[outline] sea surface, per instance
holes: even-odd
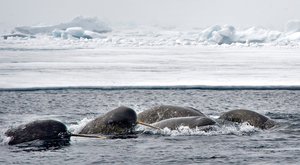
[[[0,91],[0,164],[298,164],[300,160],[300,101],[300,90],[254,90],[234,89],[228,90],[180,89],[80,89],[64,88],[60,89],[14,90]],[[268,130],[263,130],[244,124],[233,126],[224,126],[209,132],[205,132],[194,129],[183,128],[173,131],[166,129],[159,132],[139,126],[135,129],[141,131],[137,138],[123,139],[100,139],[72,137],[70,145],[50,148],[22,146],[7,146],[7,138],[3,135],[7,129],[37,119],[56,119],[66,124],[69,130],[76,133],[89,121],[94,118],[122,105],[133,108],[137,113],[154,106],[162,104],[184,106],[191,106],[198,109],[205,114],[216,119],[221,113],[231,110],[241,108],[249,109],[265,115],[279,123],[275,128]]]

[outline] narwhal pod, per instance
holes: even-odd
[[[136,113],[133,109],[123,106],[120,107],[115,109],[101,116],[100,116],[86,124],[86,126],[81,130],[80,134],[127,134],[132,132],[137,123],[137,115]]]
[[[199,128],[204,126],[213,125],[217,123],[213,120],[207,117],[199,116],[192,116],[190,117],[180,117],[172,118],[164,120],[162,120],[158,122],[152,124],[152,126],[154,126],[162,129],[167,127],[168,128],[172,130],[176,129],[181,126],[187,126],[190,128],[194,128],[199,127]]]
[[[150,109],[144,111],[138,114],[138,121],[151,124],[152,123],[158,122],[162,120],[178,117],[200,116],[205,116],[205,115],[196,109],[195,109],[191,107],[185,107],[166,105],[160,105],[162,106],[157,106]]]
[[[6,136],[10,137],[10,139],[8,143],[9,145],[13,145],[36,140],[41,140],[51,142],[55,142],[55,144],[58,144],[58,142],[69,143],[70,139],[70,134],[68,131],[66,126],[62,123],[58,121],[54,120],[38,120],[22,125],[18,126],[18,127],[7,130],[5,133]]]
[[[240,123],[247,122],[251,125],[262,129],[267,129],[272,127],[276,125],[276,122],[272,120],[267,117],[256,112],[250,110],[238,109],[236,110],[234,110],[226,112],[219,117],[219,119],[225,120],[227,121],[236,122]]]

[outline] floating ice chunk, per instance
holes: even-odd
[[[235,39],[235,29],[233,26],[227,25],[222,26],[216,25],[203,30],[200,35],[200,37],[199,41],[206,41],[218,44],[231,44]]]
[[[109,32],[111,31],[111,28],[106,25],[105,23],[100,21],[96,18],[86,18],[81,16],[75,18],[71,21],[67,23],[62,23],[57,25],[47,26],[28,26],[16,27],[15,30],[16,31],[21,33],[34,35],[37,34],[50,34],[56,29],[63,30],[67,29],[71,27],[81,27],[82,29],[96,32],[100,33]]]
[[[283,34],[280,32],[276,31],[272,31],[261,28],[254,27],[244,30],[235,30],[237,29],[233,26],[229,25],[218,26],[220,25],[216,25],[205,29],[200,33],[200,37],[199,42],[204,42],[220,44],[244,43],[258,43],[271,42],[276,40]]]
[[[286,39],[290,41],[300,41],[300,32],[295,32],[297,33],[293,33],[291,34],[286,36]]]
[[[214,34],[212,39],[218,44],[232,44],[230,43],[234,42],[235,38],[235,28],[232,26],[226,25],[224,26],[220,29],[220,30],[213,33]]]
[[[223,36],[225,36],[229,38],[232,38],[230,37],[234,36],[235,32],[235,28],[233,26],[229,25],[224,25],[220,31],[218,31],[219,34]]]
[[[63,32],[64,33],[66,32],[64,30],[54,29],[52,32],[52,36],[55,37],[59,38],[63,36]]]
[[[213,25],[215,26],[208,27],[208,28],[203,30],[201,34],[200,40],[204,41],[209,39],[212,38],[213,34],[213,32],[221,30],[221,27],[218,25]]]
[[[44,33],[48,34],[51,30],[52,31],[57,27],[52,26],[48,27],[50,26],[43,27],[45,26],[23,26],[19,27],[16,27],[15,30],[16,31],[21,33],[33,35],[38,34],[46,34]]]
[[[253,27],[246,30],[237,32],[236,41],[236,42],[243,43],[262,43],[271,42],[276,40],[280,37],[282,33],[277,31],[271,31],[266,29],[255,27]]]
[[[265,41],[267,37],[267,31],[261,28],[253,27],[250,28],[244,31],[240,31],[238,37],[238,41],[243,43],[247,42],[246,43],[254,42],[257,43],[261,43]]]
[[[91,39],[96,38],[102,38],[100,39],[106,38],[106,36],[102,34],[95,32],[82,29],[84,28],[78,27],[69,27],[71,28],[67,28],[64,32],[64,30],[55,29],[52,33],[53,37],[66,39],[77,38]]]
[[[171,29],[166,29],[158,27],[133,27],[129,29],[120,27],[115,31],[108,34],[102,33],[112,30],[106,26],[106,25],[95,18],[91,18],[77,17],[70,22],[52,26],[39,26],[17,27],[17,32],[15,33],[21,35],[13,35],[1,36],[4,38],[14,37],[19,40],[23,36],[33,36],[33,34],[37,37],[45,37],[44,33],[55,38],[70,39],[101,39],[94,42],[99,45],[124,46],[136,47],[145,46],[172,46],[195,45],[220,45],[224,44],[231,45],[259,46],[266,45],[288,45],[299,46],[300,21],[291,21],[287,23],[285,31],[275,31],[259,27],[253,27],[245,29],[241,29],[230,25],[217,25],[211,26],[205,29]],[[25,37],[24,39],[26,40],[31,37]],[[40,33],[43,35],[35,35]]]
[[[102,39],[106,38],[106,36],[102,34],[95,32],[86,30],[85,32],[84,30],[84,35],[86,36],[90,36],[92,38],[98,38]]]
[[[82,38],[80,37],[84,36],[84,32],[83,28],[79,27],[69,27],[71,28],[67,28],[65,32],[70,35],[76,38]]]
[[[267,41],[270,42],[276,41],[277,39],[281,37],[282,33],[278,31],[269,31],[267,35],[269,35],[267,37]]]

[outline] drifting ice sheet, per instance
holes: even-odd
[[[189,85],[226,86],[291,86],[300,84],[300,49],[260,48],[236,48],[182,47],[178,48],[173,47],[169,48],[110,48],[83,50],[65,50],[1,51],[0,58],[0,88],[24,88],[47,87],[74,87],[91,86],[95,87],[108,86],[166,86]]]

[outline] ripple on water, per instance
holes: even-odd
[[[149,90],[140,89],[116,90],[70,89],[70,90],[26,91],[0,91],[0,142],[0,164],[97,164],[101,163],[112,164],[218,164],[297,164],[300,160],[299,127],[300,91],[284,90],[199,90],[195,89],[183,90]],[[269,130],[261,130],[251,126],[246,123],[218,126],[207,132],[196,129],[190,129],[186,127],[181,127],[176,130],[165,129],[161,132],[155,131],[140,126],[136,129],[141,132],[136,139],[108,139],[104,140],[79,138],[71,137],[71,145],[56,149],[48,149],[41,151],[25,151],[21,148],[6,145],[7,137],[3,134],[8,128],[16,126],[38,118],[47,118],[58,119],[67,124],[68,128],[74,133],[78,132],[88,121],[121,105],[129,106],[139,112],[161,104],[195,107],[205,114],[217,118],[220,114],[229,110],[240,108],[251,109],[267,116],[279,122],[279,126]]]

